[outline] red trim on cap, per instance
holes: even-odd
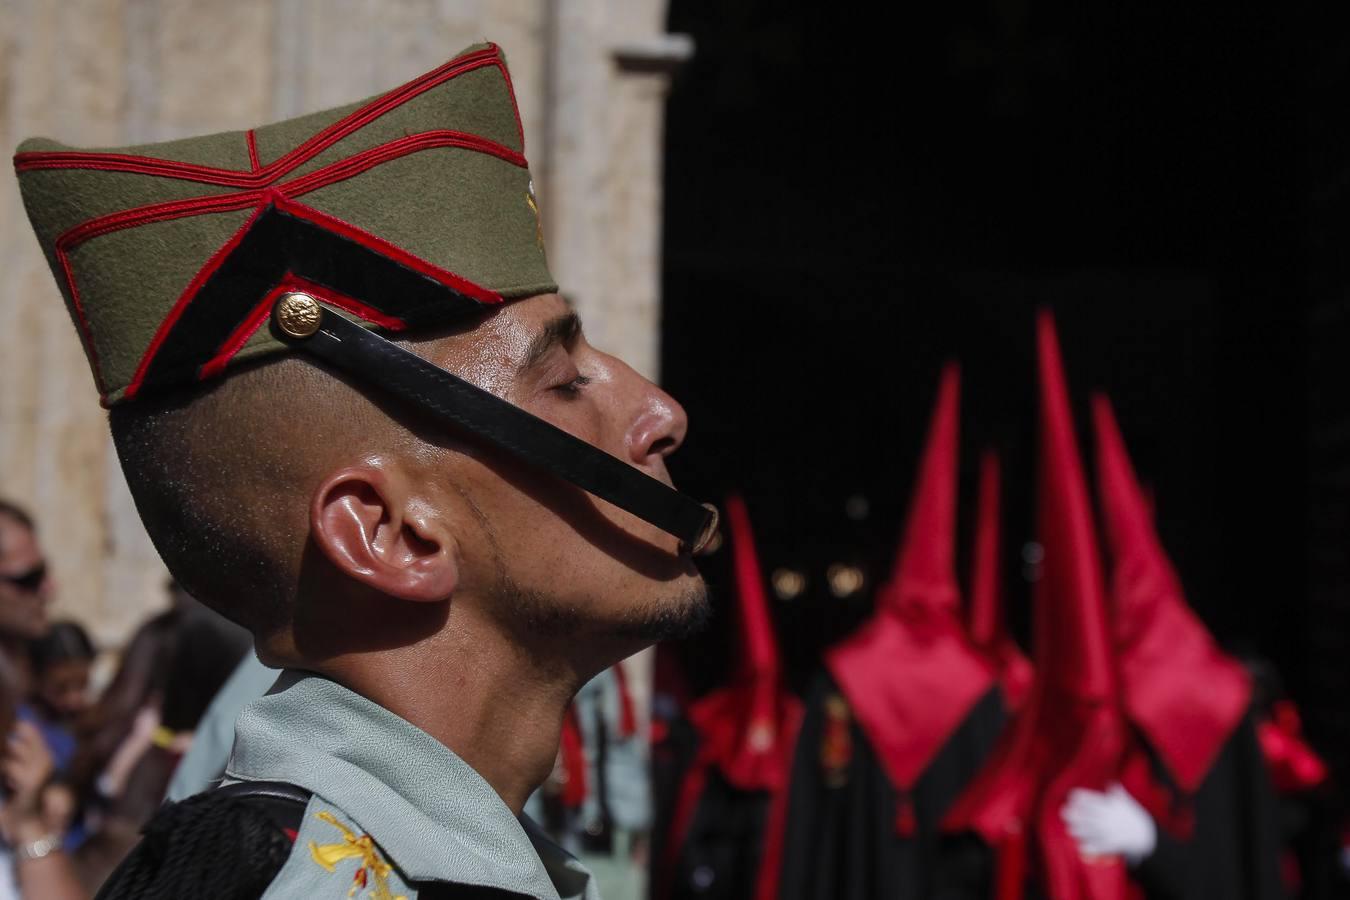
[[[396,245],[350,223],[284,196],[276,195],[273,201],[278,209],[302,219],[316,223],[333,232],[369,248],[462,294],[484,304],[499,304],[503,302],[502,296],[498,293],[478,285],[448,270],[427,262]]]
[[[348,179],[381,164],[421,150],[454,147],[485,153],[525,169],[527,164],[523,153],[481,136],[445,129],[410,135],[361,152],[272,188],[267,187],[367,124],[425,92],[460,75],[489,65],[499,68],[507,86],[522,148],[525,138],[513,85],[498,46],[493,43],[482,50],[460,57],[381,96],[320,131],[268,165],[260,165],[254,130],[245,133],[251,170],[247,172],[137,155],[80,151],[27,152],[14,156],[15,172],[57,169],[93,169],[181,179],[216,185],[251,188],[240,192],[194,197],[128,209],[81,222],[59,235],[53,247],[59,268],[69,291],[77,325],[92,365],[96,384],[106,404],[107,393],[92,335],[69,254],[77,246],[96,237],[140,225],[198,215],[248,209],[279,197],[295,197]],[[378,250],[483,303],[501,302],[500,296],[417,258],[359,228],[297,204],[287,210],[333,227],[345,236]],[[256,217],[257,212],[241,230],[215,254],[178,300],[155,337],[160,343],[190,297]],[[158,345],[153,342],[127,389],[127,397],[133,396]]]
[[[265,207],[259,206],[225,244],[216,251],[199,271],[181,294],[168,314],[161,322],[154,336],[125,391],[126,398],[131,399],[138,393],[150,364],[188,305],[205,283],[241,241]]]
[[[271,189],[198,197],[144,206],[91,219],[64,232],[55,241],[55,253],[70,294],[81,334],[96,373],[100,371],[89,325],[69,257],[70,251],[84,242],[120,230],[151,223],[204,214],[235,211],[262,204],[267,198],[284,198],[302,195],[356,176],[386,162],[423,150],[454,147],[485,153],[524,168],[525,160],[521,154],[493,141],[465,133],[443,130],[402,137]],[[501,303],[501,297],[443,269],[436,267],[353,225],[321,213],[309,206],[279,204],[300,216],[318,222],[379,251],[483,303]],[[149,357],[145,359],[128,389],[128,397],[134,396]],[[95,376],[101,394],[107,393],[100,373]],[[221,250],[233,247],[228,243]]]
[[[292,150],[265,166],[260,166],[253,143],[253,132],[249,131],[251,172],[130,154],[81,151],[36,151],[17,154],[13,159],[16,172],[56,169],[86,169],[135,173],[231,187],[256,188],[272,183],[315,157],[336,143],[383,115],[425,92],[462,74],[487,66],[495,66],[501,70],[505,79],[519,130],[521,124],[514,91],[497,46],[493,44],[483,50],[456,59],[381,96],[315,134]]]
[[[513,83],[499,47],[492,45],[496,55],[495,64],[500,71],[506,84],[511,101],[518,131],[520,144],[523,152],[525,145],[525,137],[523,127]]]
[[[297,290],[312,294],[321,301],[350,313],[381,328],[394,332],[399,332],[407,329],[407,323],[402,319],[385,313],[353,297],[292,273],[287,273],[283,282],[285,290]]]
[[[445,129],[409,135],[364,151],[308,174],[278,185],[276,189],[286,195],[297,196],[357,175],[386,162],[423,150],[443,148],[462,148],[496,157],[521,168],[526,168],[526,161],[522,154],[496,142],[473,134]]]
[[[201,366],[198,375],[198,380],[206,380],[219,374],[230,360],[236,355],[267,319],[273,304],[278,296],[294,289],[284,280],[266,293],[261,301],[251,310],[249,314],[229,336],[213,358]]]
[[[246,133],[246,140],[251,169],[252,173],[257,173],[261,167],[257,149],[255,131],[250,128]]]
[[[92,332],[79,293],[72,266],[68,256],[58,241],[55,250],[56,257],[70,294],[72,306],[74,310],[78,329],[91,363],[91,368],[101,399],[106,397],[106,390],[98,360],[98,355],[92,337]]]
[[[126,389],[125,397],[130,400],[139,392],[146,373],[175,324],[203,286],[238,244],[268,203],[288,214],[311,222],[367,248],[483,304],[492,305],[503,303],[501,295],[443,268],[434,265],[352,224],[295,201],[275,191],[261,192],[264,200],[242,226],[208,261],[192,280],[161,323]],[[225,340],[216,355],[199,369],[198,379],[206,379],[219,373],[261,326],[278,291],[288,286],[314,293],[325,301],[386,329],[400,331],[407,327],[403,320],[380,312],[356,299],[288,272],[278,287],[269,292]]]
[[[466,133],[442,130],[406,136],[360,153],[270,189],[203,196],[147,205],[91,219],[73,227],[57,237],[57,246],[68,250],[83,242],[115,231],[150,223],[201,214],[239,210],[256,204],[266,195],[299,196],[356,176],[381,164],[422,150],[455,147],[485,153],[524,168],[524,156],[495,142]]]
[[[356,299],[292,273],[287,273],[279,283],[267,293],[222,345],[216,355],[199,369],[198,380],[206,380],[221,373],[230,362],[268,319],[275,301],[283,294],[295,291],[305,292],[326,303],[351,313],[384,329],[397,332],[406,329],[406,323],[402,319],[388,315]]]
[[[186,199],[149,205],[103,216],[89,220],[71,228],[58,237],[57,245],[68,250],[87,241],[113,232],[140,225],[203,214],[233,211],[257,204],[263,195],[263,191],[251,191],[244,193],[236,193]]]

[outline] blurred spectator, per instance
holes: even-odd
[[[97,795],[112,797],[120,793],[130,769],[158,727],[162,700],[176,646],[179,611],[169,611],[152,618],[139,627],[127,645],[116,672],[97,703],[91,707],[78,728],[80,747],[70,769],[70,780],[78,795],[85,798]]]
[[[267,667],[251,651],[246,653],[232,674],[212,700],[195,731],[191,747],[176,769],[166,795],[167,801],[176,802],[216,786],[221,780],[233,745],[235,722],[240,712],[249,702],[265,695],[278,678],[279,670]]]
[[[1302,717],[1273,662],[1248,647],[1241,657],[1253,683],[1255,713],[1261,750],[1279,799],[1279,825],[1284,846],[1281,870],[1289,896],[1303,900],[1329,900],[1350,895],[1350,880],[1342,867],[1338,802],[1327,765],[1302,732]]]
[[[7,845],[15,849],[0,882],[0,897],[29,898],[36,900],[85,900],[88,895],[79,881],[70,859],[62,850],[62,838],[72,819],[73,801],[69,791],[51,781],[55,769],[53,757],[39,729],[31,722],[20,721],[15,724],[8,737],[0,764],[7,795],[0,817],[0,830]]]
[[[193,732],[211,700],[249,647],[248,634],[171,586],[172,608],[148,621],[133,635],[117,672],[99,703],[94,706],[82,732],[82,747],[71,770],[72,784],[83,809],[91,836],[76,856],[82,882],[91,890],[96,889],[136,842],[141,828],[159,806],[174,770],[192,743]]]
[[[29,676],[26,643],[42,636],[48,628],[47,607],[52,590],[52,581],[36,533],[32,518],[17,505],[0,499],[0,730],[7,734],[12,722],[16,705],[27,693]]]
[[[16,714],[35,685],[31,663],[32,642],[43,640],[48,632],[47,607],[54,587],[31,517],[24,509],[0,499],[0,730],[6,737],[0,762],[5,794],[0,811],[0,898],[21,897],[66,900],[85,897],[60,847],[71,816],[70,794],[50,785],[57,764],[42,727],[33,721],[16,721]],[[62,745],[68,758],[73,748],[68,732]],[[24,709],[23,717],[35,718],[36,709]]]
[[[30,689],[28,702],[19,706],[18,717],[35,725],[41,733],[53,757],[57,774],[65,774],[73,760],[76,750],[76,738],[72,730],[75,722],[89,708],[88,695],[91,669],[96,653],[89,636],[81,626],[72,621],[54,623],[45,635],[29,643]]]

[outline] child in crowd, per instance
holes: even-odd
[[[88,709],[90,674],[96,653],[88,634],[78,623],[63,620],[53,624],[45,635],[29,642],[29,657],[32,681],[29,699],[18,708],[18,719],[32,722],[41,733],[53,757],[58,775],[67,773],[78,747],[73,724]]]

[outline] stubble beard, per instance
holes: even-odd
[[[653,596],[630,608],[619,618],[601,621],[587,610],[594,605],[582,601],[565,600],[541,590],[524,588],[512,578],[506,568],[501,547],[488,519],[466,495],[467,500],[478,519],[491,548],[495,579],[492,607],[510,628],[519,629],[526,638],[553,640],[570,638],[625,641],[649,644],[688,637],[702,630],[711,614],[707,585],[699,577],[672,596]]]
[[[708,620],[710,608],[706,586],[699,580],[672,596],[653,597],[629,608],[619,617],[607,620],[598,620],[586,610],[589,604],[562,600],[543,591],[526,589],[517,584],[503,569],[499,568],[494,606],[531,637],[548,639],[589,638],[613,639],[650,644],[688,637],[700,631]]]

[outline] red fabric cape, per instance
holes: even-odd
[[[1131,890],[1123,861],[1118,858],[1088,859],[1082,856],[1059,814],[1073,788],[1104,789],[1121,775],[1129,741],[1118,699],[1118,684],[1107,627],[1104,585],[1090,505],[1074,430],[1057,339],[1048,312],[1037,320],[1041,395],[1041,432],[1037,532],[1045,555],[1035,590],[1035,679],[1030,699],[1004,735],[991,760],[946,817],[944,830],[977,832],[997,853],[999,874],[996,885],[1000,899],[1020,897],[1025,873],[1032,871],[1050,900],[1126,900]]]
[[[1111,585],[1114,604],[1112,623],[1127,715],[1156,751],[1183,792],[1192,793],[1197,790],[1225,744],[1243,718],[1251,702],[1251,683],[1241,664],[1224,654],[1186,603],[1180,582],[1153,526],[1152,506],[1137,480],[1108,400],[1099,394],[1092,399],[1097,439],[1099,492],[1107,541],[1114,563]]]
[[[794,748],[802,717],[802,703],[786,689],[748,514],[743,500],[733,495],[725,504],[737,585],[740,653],[730,682],[692,703],[689,716],[700,738],[699,750],[681,785],[672,819],[670,843],[665,856],[667,878],[672,875],[710,772],[715,769],[734,788],[748,792],[769,792],[770,804],[754,900],[776,899],[786,821],[787,789]]]
[[[892,579],[878,591],[876,612],[860,629],[826,653],[826,666],[847,699],[891,783],[903,794],[911,791],[931,760],[994,682],[990,663],[972,646],[959,616],[960,602],[955,570],[955,539],[959,414],[959,370],[951,363],[944,370],[909,516]],[[901,822],[908,808],[901,798]]]
[[[1031,663],[1008,632],[1003,612],[1002,577],[1000,562],[1001,523],[1000,516],[1000,466],[998,454],[988,450],[982,458],[976,520],[970,589],[971,594],[968,626],[972,642],[989,658],[997,673],[1009,709],[1015,712],[1023,706],[1029,694],[1033,679]]]

